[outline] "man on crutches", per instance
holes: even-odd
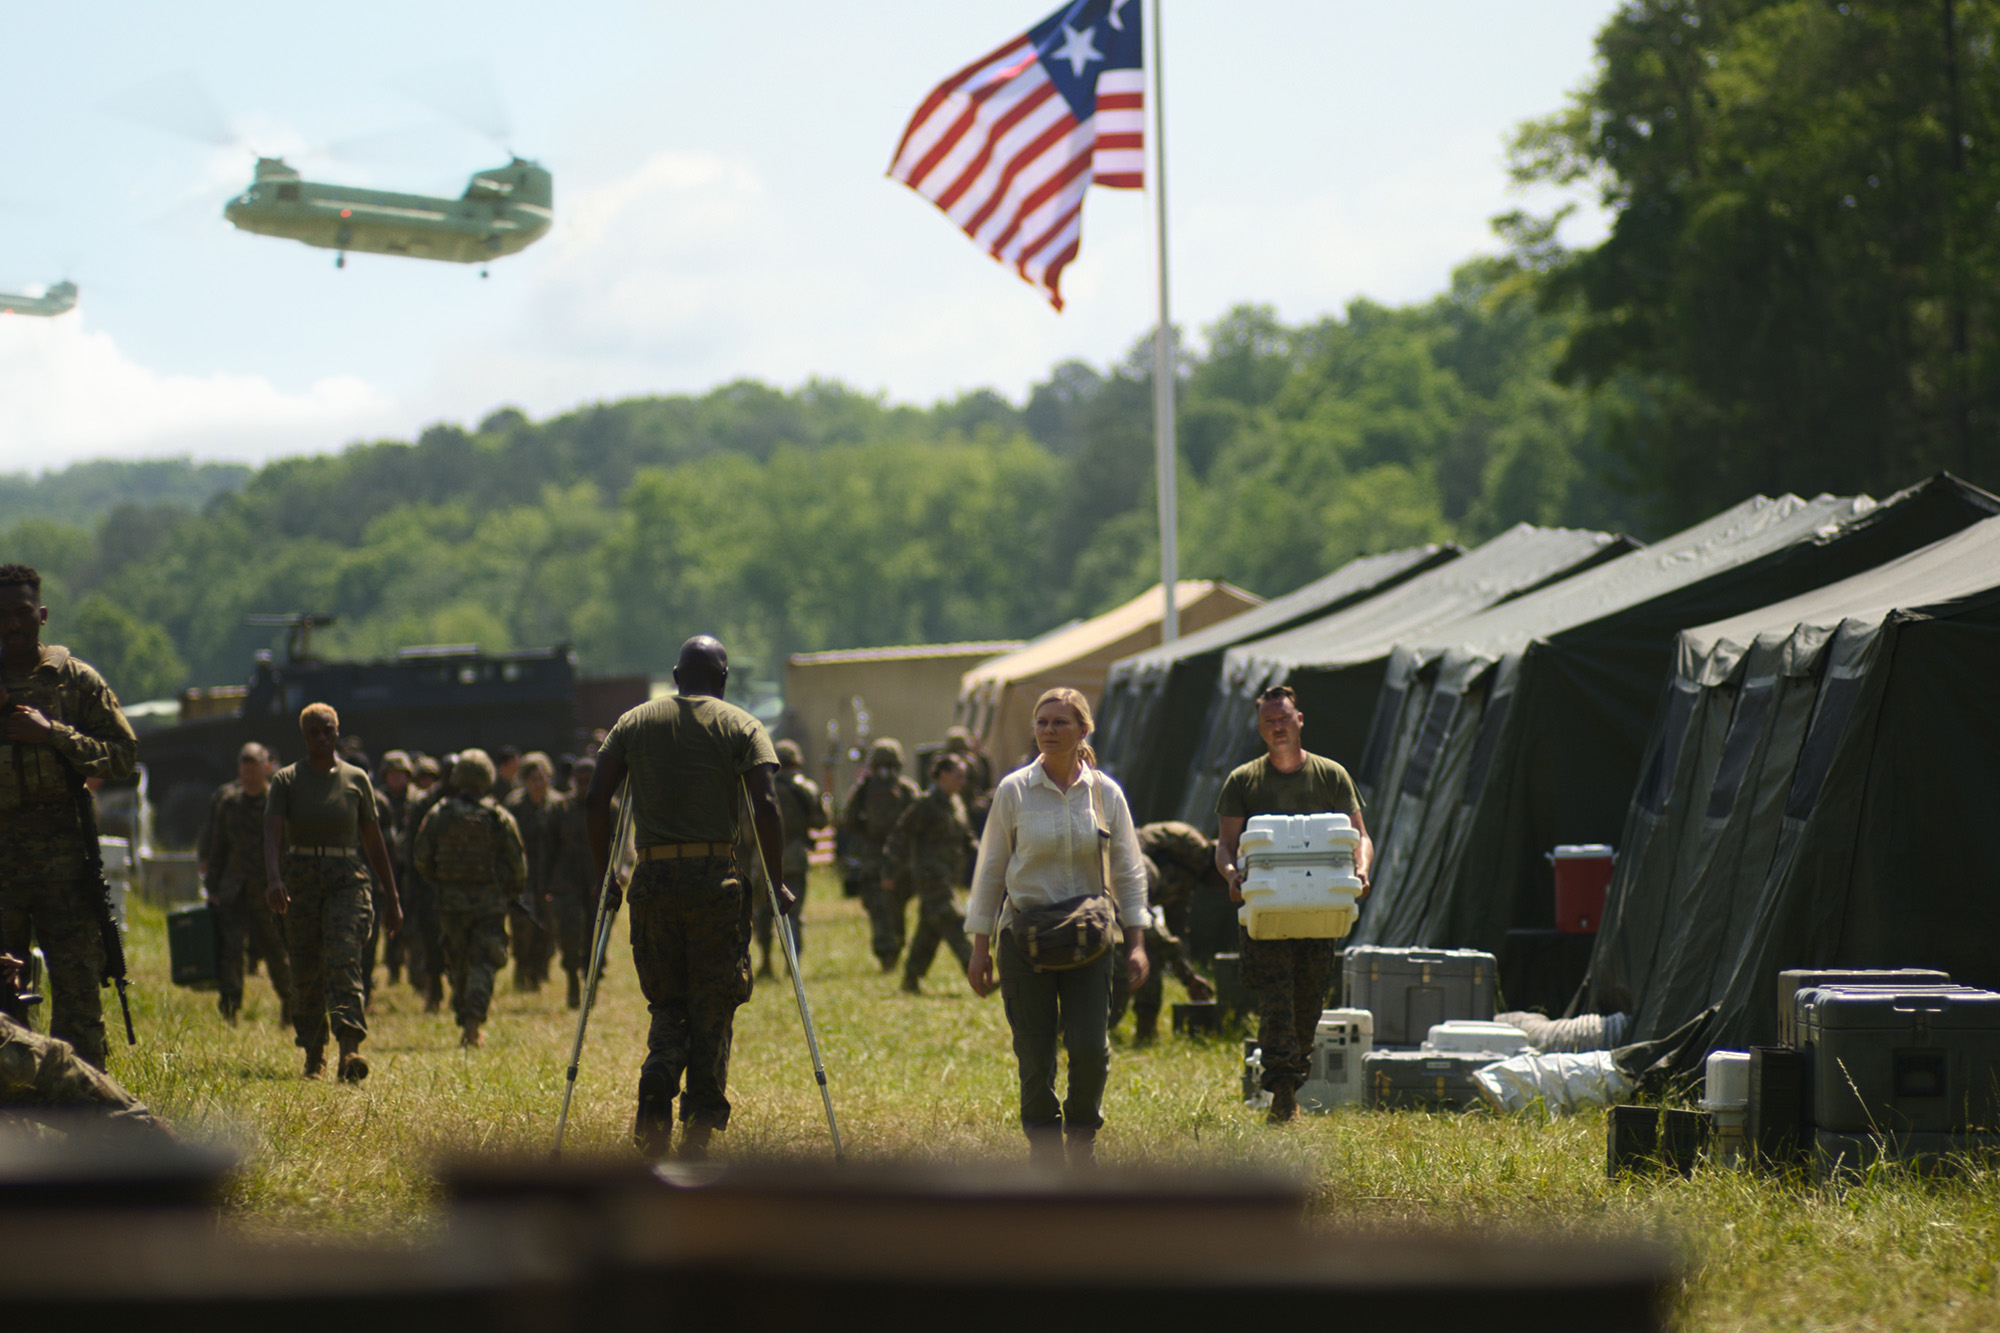
[[[594,866],[607,895],[606,917],[618,907],[618,881],[605,875],[612,852],[612,800],[622,782],[627,786],[622,816],[631,820],[638,857],[628,888],[634,963],[651,1015],[646,1056],[640,1071],[634,1139],[642,1154],[664,1158],[671,1144],[674,1099],[681,1098],[681,1158],[701,1158],[714,1131],[726,1128],[730,1111],[726,1086],[735,1010],[750,997],[751,894],[758,885],[749,868],[739,865],[736,849],[743,790],[747,789],[758,853],[784,913],[795,901],[781,882],[783,830],[775,793],[776,752],[761,722],[723,699],[728,659],[720,641],[700,635],[684,644],[673,673],[676,693],[626,712],[603,744],[587,796],[588,838]]]

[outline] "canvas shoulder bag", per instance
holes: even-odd
[[[1104,955],[1116,942],[1118,926],[1116,909],[1109,892],[1111,834],[1103,809],[1096,773],[1086,769],[1084,780],[1089,783],[1100,873],[1097,892],[1036,908],[1017,908],[1009,929],[1021,954],[1036,972],[1071,970],[1088,965]]]

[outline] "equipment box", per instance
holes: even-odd
[[[1359,835],[1346,815],[1326,813],[1307,815],[1261,815],[1251,818],[1240,836],[1238,858],[1244,873],[1239,919],[1252,939],[1343,938],[1350,932],[1357,914],[1357,901],[1362,885],[1354,870]]]
[[[2000,993],[1962,988],[1917,988],[1891,989],[1831,987],[1798,992],[1797,1010],[1811,1123],[1819,1129],[1848,1133],[1946,1133],[1968,1130],[2000,1130]]]
[[[1757,1046],[1751,1049],[1749,1123],[1748,1128],[1751,1152],[1756,1160],[1775,1165],[1800,1164],[1810,1147],[1811,1129],[1805,1113],[1802,1053],[1793,1048]]]
[[[1495,1014],[1497,967],[1493,954],[1479,951],[1356,946],[1343,954],[1343,998],[1348,1006],[1372,1011],[1375,1023],[1374,1039],[1378,1047],[1414,1046],[1424,1041],[1432,1026],[1450,1020],[1491,1020]]]
[[[1363,1099],[1364,1061],[1372,1050],[1373,1016],[1365,1009],[1331,1009],[1323,1011],[1317,1025],[1308,1078],[1298,1091],[1299,1106],[1310,1111],[1328,1111],[1339,1105],[1359,1102]]]
[[[1482,1098],[1474,1074],[1501,1059],[1490,1053],[1400,1051],[1373,1051],[1362,1061],[1366,1082],[1366,1103],[1370,1109],[1425,1109],[1464,1110],[1481,1104]]]
[[[1908,1164],[1923,1174],[1950,1174],[1969,1165],[1993,1165],[2000,1160],[2000,1133],[1950,1133],[1858,1134],[1820,1129],[1814,1136],[1812,1147],[1813,1174],[1821,1183],[1859,1174],[1881,1159]]]
[[[1876,970],[1790,969],[1779,972],[1777,988],[1777,1045],[1794,1047],[1798,1045],[1795,997],[1799,990],[1835,986],[1909,986],[1930,987],[1953,984],[1950,975],[1940,971],[1913,968]]]
[[[204,903],[172,910],[167,917],[171,978],[176,985],[192,987],[212,986],[217,982],[218,932],[212,907]]]

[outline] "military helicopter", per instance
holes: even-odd
[[[224,217],[240,230],[288,238],[337,251],[336,267],[344,267],[348,250],[463,263],[480,262],[521,251],[548,232],[552,223],[552,175],[537,163],[516,157],[504,166],[476,173],[459,199],[373,190],[310,182],[280,158],[259,157],[250,187],[225,207]]]
[[[63,281],[50,286],[39,296],[34,296],[0,293],[0,314],[11,314],[47,317],[60,315],[74,308],[77,303],[78,289],[74,283]]]

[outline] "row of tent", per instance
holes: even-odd
[[[1378,852],[1373,887],[1353,943],[1499,950],[1508,931],[1554,925],[1548,851],[1563,843],[1612,843],[1619,854],[1606,916],[1576,1008],[1634,1015],[1634,1040],[1663,1036],[1715,1005],[1709,1047],[1773,1040],[1775,972],[1789,966],[1929,966],[1976,984],[2000,984],[2000,850],[1986,834],[2000,795],[2000,553],[2000,498],[1942,475],[1887,499],[1757,497],[1650,546],[1602,533],[1520,526],[1470,551],[1431,546],[1358,560],[1291,594],[1110,667],[1099,709],[1100,762],[1124,784],[1139,820],[1177,818],[1213,830],[1215,796],[1228,769],[1262,752],[1253,724],[1256,695],[1279,683],[1297,691],[1309,749],[1346,761],[1362,790]]]

